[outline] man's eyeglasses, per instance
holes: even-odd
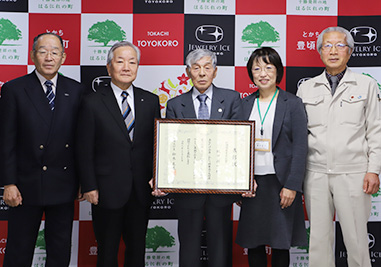
[[[334,47],[339,51],[344,51],[346,47],[350,47],[346,44],[342,43],[333,44],[329,43],[327,43],[323,45],[322,48],[323,51],[329,51]]]
[[[55,59],[57,59],[61,57],[63,53],[64,52],[62,52],[58,50],[46,51],[48,50],[40,50],[42,49],[38,50],[37,49],[36,53],[39,57],[44,58],[50,54],[51,57]]]

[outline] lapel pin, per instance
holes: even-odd
[[[145,101],[143,100],[145,99],[141,99],[141,102]]]
[[[218,111],[219,112],[221,113],[222,112],[222,108],[219,108]]]
[[[68,97],[70,95],[68,93],[64,93],[64,96]]]

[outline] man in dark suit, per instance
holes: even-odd
[[[36,69],[32,73],[6,83],[2,88],[0,102],[1,112],[0,129],[0,153],[3,160],[1,169],[5,203],[10,206],[8,221],[8,233],[4,266],[31,266],[37,236],[43,213],[45,214],[45,238],[47,255],[46,266],[68,266],[70,261],[72,224],[74,212],[74,201],[78,192],[78,182],[75,175],[73,143],[77,114],[83,89],[79,83],[71,79],[58,74],[59,69],[66,59],[62,40],[58,35],[50,33],[44,33],[39,35],[34,39],[33,48],[30,55]]]
[[[238,196],[226,195],[188,194],[177,194],[175,197],[175,202],[178,219],[178,231],[180,242],[180,267],[184,267],[188,266],[193,267],[201,266],[200,259],[201,235],[204,218],[206,219],[208,262],[208,267],[225,267],[232,265],[231,258],[231,209],[233,201],[238,200]],[[166,118],[173,119],[207,119],[226,120],[231,119],[236,120],[241,119],[241,106],[239,93],[233,90],[218,88],[212,84],[213,80],[216,76],[217,72],[217,59],[215,54],[209,50],[199,49],[189,53],[186,59],[186,69],[187,75],[191,78],[194,85],[190,91],[184,94],[169,100],[167,104]]]
[[[76,152],[82,191],[85,197],[92,205],[93,226],[98,245],[98,253],[97,266],[118,267],[117,255],[121,236],[126,246],[124,266],[135,267],[141,267],[145,265],[145,238],[148,221],[149,208],[152,201],[149,181],[152,177],[154,126],[154,119],[160,117],[160,104],[157,96],[132,84],[136,77],[140,58],[140,50],[130,42],[125,41],[114,44],[109,52],[107,62],[107,69],[111,79],[111,83],[84,98],[82,103],[78,121],[77,143]]]

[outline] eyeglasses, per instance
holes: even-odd
[[[350,47],[346,44],[342,43],[333,44],[329,43],[327,43],[322,46],[322,50],[328,52],[326,51],[330,51],[334,46],[338,51],[344,51],[346,47]]]
[[[263,71],[265,71],[267,73],[272,73],[276,71],[276,67],[272,65],[268,65],[263,68],[262,68],[258,66],[253,66],[252,68],[252,72],[255,73],[259,73]]]
[[[57,59],[61,57],[63,53],[64,52],[62,52],[58,50],[46,51],[48,50],[40,50],[42,49],[38,50],[37,49],[36,53],[39,57],[44,58],[50,54],[50,55],[53,59]]]

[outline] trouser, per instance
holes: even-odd
[[[371,195],[363,193],[363,182],[365,173],[345,174],[329,174],[307,171],[304,186],[305,203],[310,223],[309,266],[310,267],[335,267],[334,248],[333,249],[334,240],[334,226],[333,219],[336,210],[342,231],[344,243],[348,254],[348,267],[371,267],[369,254],[368,241],[367,223],[371,210]]]

